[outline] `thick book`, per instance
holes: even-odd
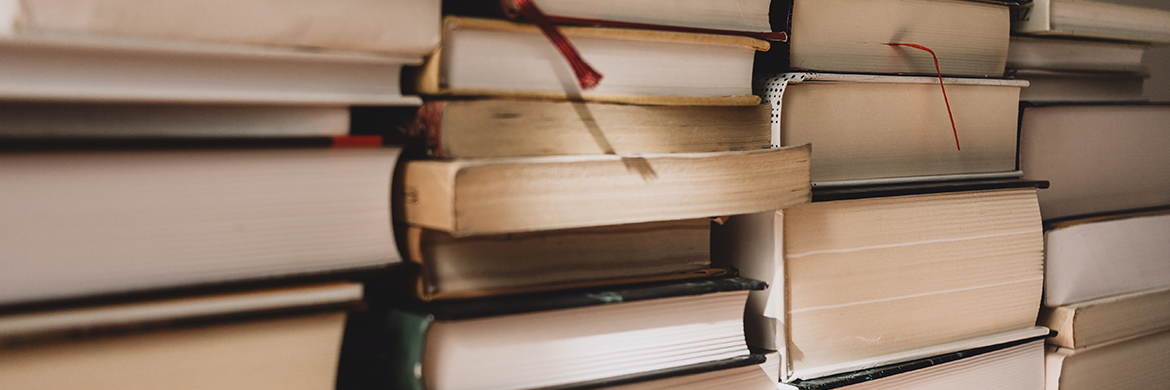
[[[786,390],[828,390],[832,389],[855,390],[876,390],[880,389],[903,390],[930,390],[937,389],[960,390],[994,389],[1033,390],[1044,388],[1044,343],[1038,335],[1017,340],[945,354],[812,379],[780,384],[780,388]]]
[[[442,158],[472,158],[597,154],[681,153],[763,149],[769,147],[771,111],[767,105],[739,106],[655,106],[498,98],[494,99],[445,100],[429,100],[419,111],[417,119],[409,128],[409,132],[426,138],[430,155]]]
[[[1002,77],[1007,52],[1010,24],[1009,9],[1005,2],[948,0],[774,0],[771,15],[774,30],[790,32],[787,44],[778,43],[774,49],[762,54],[757,65],[761,73],[785,72],[790,69],[827,72],[936,75],[936,65],[931,53],[907,47],[890,46],[889,43],[905,43],[921,45],[933,50],[938,56],[938,67],[944,75],[974,77]]]
[[[1170,11],[1104,2],[1081,0],[1035,0],[1023,3],[1013,11],[1012,26],[1012,33],[1047,36],[1058,36],[1156,43],[1170,43]]]
[[[1005,334],[1032,333],[1043,287],[1043,238],[1035,187],[1042,184],[1016,180],[981,184],[982,189],[942,188],[936,183],[920,188],[870,188],[870,193],[837,191],[836,198],[777,211],[732,217],[713,234],[713,262],[737,268],[741,275],[769,281],[769,291],[754,294],[745,314],[750,346],[778,350],[782,357],[780,379],[785,382],[815,378],[900,361],[959,351]]]
[[[1170,347],[1170,330],[1139,336],[1081,349],[1072,349],[1056,346],[1050,346],[1046,354],[1045,372],[1046,376],[1045,390],[1079,390],[1115,388],[1120,389],[1152,389],[1163,388],[1170,380],[1170,354],[1166,354]]]
[[[449,16],[444,19],[442,43],[414,79],[415,90],[421,94],[435,96],[526,97],[659,105],[756,105],[760,100],[751,94],[751,76],[754,52],[769,49],[769,42],[746,37],[666,31],[574,26],[558,28],[570,41],[584,59],[605,77],[596,88],[583,92],[578,85],[571,66],[537,26],[500,20]]]
[[[0,314],[0,358],[6,363],[0,366],[0,388],[90,388],[147,389],[248,388],[331,389],[334,385],[347,310],[361,303],[362,285],[354,283],[324,284],[212,293],[78,305]]]
[[[78,140],[78,149],[68,149],[65,141],[49,142],[51,149],[13,149],[17,143],[9,141],[0,157],[0,187],[5,189],[0,208],[0,253],[0,306],[154,290],[376,269],[400,262],[391,225],[391,180],[400,150],[395,147],[379,147],[379,138],[320,139],[329,147],[304,145],[317,139],[233,141],[225,145],[207,146],[217,142],[192,140],[148,140],[139,144],[98,148],[103,142]],[[339,147],[367,143],[374,140],[373,146]]]
[[[455,237],[447,233],[418,227],[408,227],[405,245],[408,249],[409,259],[419,265],[415,294],[425,300],[500,295],[660,280],[696,278],[722,274],[727,271],[711,268],[709,242],[712,220],[702,218],[673,221],[639,223],[585,228],[464,237]]]
[[[724,3],[699,0],[678,1],[674,0],[597,0],[585,2],[570,0],[537,0],[531,2],[556,22],[563,23],[624,25],[647,28],[669,29],[674,28],[710,30],[729,33],[744,32],[769,33],[772,29],[769,18],[770,0],[739,0],[733,6]],[[483,0],[449,0],[444,2],[444,12],[448,14],[483,16],[502,18],[517,16],[515,1]]]
[[[723,278],[707,280],[630,286],[618,289],[597,289],[524,296],[505,299],[452,301],[422,305],[408,303],[386,310],[374,310],[351,321],[343,359],[340,387],[360,387],[438,390],[484,388],[588,388],[660,377],[664,373],[678,373],[760,363],[762,356],[751,356],[743,339],[743,305],[749,290],[763,289],[764,283],[744,278]]]
[[[755,90],[773,106],[772,143],[785,146],[809,143],[814,145],[810,165],[810,176],[815,186],[873,184],[884,182],[917,181],[969,178],[1016,177],[1017,119],[1020,89],[1028,85],[1024,81],[999,79],[944,78],[947,96],[943,96],[937,77],[887,76],[853,74],[803,73],[765,75],[757,80]]]
[[[1065,219],[1075,217],[1165,206],[1170,204],[1170,152],[1170,132],[1166,131],[1170,118],[1170,104],[1069,104],[1027,106],[1022,109],[1020,129],[1020,166],[1025,178],[1051,181],[1051,188],[1040,193],[1040,205],[1044,220]]]
[[[710,217],[775,210],[807,202],[809,197],[808,158],[810,146],[732,152],[634,155],[630,156],[596,155],[412,161],[405,163],[402,172],[402,212],[394,214],[409,224],[450,233],[456,237]]]
[[[1046,305],[1054,307],[1145,290],[1170,286],[1170,265],[1166,260],[1166,254],[1170,252],[1170,208],[1149,211],[1067,220],[1049,225],[1046,234]]]
[[[1058,333],[1047,341],[1050,345],[1076,349],[1088,347],[1163,330],[1170,329],[1170,286],[1132,293],[1101,298],[1053,307],[1047,305],[1041,309],[1038,323]]]
[[[0,40],[16,40],[24,37],[53,36],[68,38],[104,37],[114,39],[137,39],[180,42],[198,42],[321,50],[331,50],[401,54],[418,58],[430,52],[439,39],[440,0],[388,0],[384,1],[340,0],[325,2],[306,0],[275,2],[256,0],[213,0],[193,2],[177,0],[13,0],[0,3]]]

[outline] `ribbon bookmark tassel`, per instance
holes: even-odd
[[[600,82],[603,76],[588,64],[583,59],[569,40],[557,30],[550,19],[529,0],[502,0],[505,6],[504,8],[508,13],[517,12],[526,19],[533,22],[542,30],[545,35],[568,62],[575,73],[578,84],[582,90],[590,90],[595,88]]]
[[[940,85],[952,127],[953,132],[956,143],[957,150],[961,151],[959,140],[957,133],[957,129],[954,122],[953,116],[946,93],[942,75],[937,56],[933,50],[921,45],[909,43],[886,43],[890,46],[900,46],[913,48],[925,51],[932,55],[939,79]]]

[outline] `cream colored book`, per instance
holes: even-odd
[[[410,260],[420,265],[415,294],[424,300],[475,297],[662,280],[693,278],[725,274],[724,270],[711,269],[709,241],[712,221],[704,218],[569,229],[453,238],[449,233],[411,226],[407,232],[406,244]]]
[[[1046,306],[1042,308],[1038,323],[1058,332],[1056,336],[1048,340],[1049,344],[1067,348],[1084,348],[1170,328],[1170,286],[1140,292],[1102,298],[1055,307]]]
[[[658,105],[756,105],[760,100],[751,94],[751,77],[755,51],[767,51],[770,46],[767,41],[737,36],[597,27],[558,27],[559,31],[567,37],[587,63],[604,76],[595,89],[583,91],[579,88],[571,66],[536,26],[499,20],[449,16],[444,19],[442,43],[415,79],[416,91],[424,95],[546,98]]]
[[[769,281],[770,291],[753,295],[745,313],[750,346],[778,350],[781,355],[780,380],[787,382],[846,372],[1047,334],[1034,326],[1043,286],[1043,239],[1035,188],[1002,188],[994,189],[926,193],[820,201],[779,211],[733,217],[713,234],[713,255],[718,265],[725,261],[739,269],[742,275]]]
[[[1166,354],[1170,347],[1170,330],[1156,333],[1143,335],[1086,348],[1072,349],[1056,346],[1049,346],[1046,356],[1045,372],[1046,376],[1045,389],[1050,390],[1129,389],[1163,389],[1170,380],[1170,354]]]
[[[427,138],[430,155],[445,158],[468,158],[603,154],[680,153],[762,149],[769,146],[771,108],[767,105],[739,106],[655,106],[545,100],[494,98],[490,99],[430,100],[420,109],[418,118],[409,129],[413,133]]]
[[[906,47],[892,47],[886,43],[908,43],[922,45],[931,49],[938,55],[938,62],[944,75],[974,77],[1002,77],[1008,46],[1010,24],[1009,7],[1003,2],[951,0],[791,0],[773,2],[772,16],[775,29],[785,29],[777,23],[786,23],[790,36],[788,42],[765,54],[772,60],[763,62],[765,72],[778,72],[790,69],[829,72],[936,75],[934,58],[927,52]]]
[[[1022,34],[1059,36],[1159,43],[1170,43],[1170,11],[1088,0],[1034,0],[1023,4],[1013,12],[1012,32]]]
[[[346,315],[342,308],[356,304],[362,297],[362,285],[352,282],[186,296],[0,314],[0,388],[92,389],[97,388],[136,389],[196,389],[219,388],[284,389],[329,389],[334,388]]]
[[[774,144],[784,146],[812,143],[811,179],[816,186],[866,184],[963,178],[999,178],[1020,176],[1016,169],[1017,119],[1020,90],[1028,82],[999,79],[944,78],[947,95],[945,100],[936,77],[886,76],[857,74],[785,73],[757,78],[756,91],[773,106],[772,138]]]
[[[594,155],[406,162],[403,170],[403,212],[394,214],[409,224],[451,233],[455,237],[709,217],[774,210],[807,202],[809,198],[808,163],[809,145],[795,147],[733,152],[634,155],[630,156]]]

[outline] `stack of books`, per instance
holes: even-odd
[[[561,1],[524,2],[456,1],[445,4],[442,43],[408,81],[427,100],[407,131],[426,140],[426,157],[403,162],[396,182],[396,214],[411,267],[371,287],[371,310],[350,322],[339,387],[425,389],[532,388],[583,388],[614,385],[659,386],[650,381],[692,375],[708,378],[741,377],[742,384],[772,384],[757,366],[765,356],[749,352],[743,329],[743,309],[749,292],[765,288],[764,282],[738,277],[710,264],[711,218],[780,209],[809,201],[809,146],[771,147],[769,132],[771,110],[750,90],[754,52],[769,49],[769,42],[744,35],[767,35],[766,1],[747,2],[760,9],[749,18],[707,12],[711,6],[698,3],[678,5],[668,17],[635,1],[587,5]],[[566,20],[593,20],[601,26],[556,25]]]
[[[362,304],[362,285],[348,281],[360,274],[402,262],[391,229],[391,179],[401,149],[383,145],[380,137],[354,136],[364,113],[394,111],[369,107],[418,106],[422,99],[402,95],[397,76],[404,65],[419,64],[440,40],[440,3],[436,0],[355,1],[276,3],[261,1],[29,1],[5,3],[0,38],[0,139],[0,361],[0,388],[330,388],[334,385],[346,313]]]
[[[1157,388],[1170,379],[1170,360],[1164,352],[1170,344],[1170,320],[1164,316],[1170,306],[1170,274],[1165,259],[1170,250],[1166,238],[1170,228],[1170,162],[1165,151],[1170,144],[1170,105],[1141,101],[1140,79],[1126,96],[1095,88],[1081,88],[1059,97],[1039,96],[1022,103],[1020,163],[1026,177],[1043,177],[1051,181],[1051,189],[1040,195],[1040,207],[1046,228],[1045,297],[1039,323],[1058,332],[1048,342],[1046,365],[1049,389],[1132,388]],[[1049,27],[1040,30],[1034,21],[1017,21],[1019,34],[1041,35],[1032,41],[1136,50],[1127,57],[1136,57],[1149,44],[1170,42],[1170,12],[1094,2],[1051,0],[1032,4],[1032,16],[1041,11]],[[1099,43],[1102,38],[1126,43]],[[1140,58],[1125,60],[1138,65]],[[1106,59],[1126,57],[1119,54]]]
[[[739,269],[740,274],[770,282],[769,290],[755,295],[748,306],[749,345],[779,352],[778,378],[784,385],[802,389],[965,388],[1037,389],[1044,385],[1043,338],[1049,330],[1034,325],[1043,288],[1043,236],[1037,193],[1045,182],[1020,180],[1016,162],[1018,103],[1022,81],[1003,78],[1011,22],[1008,4],[983,1],[839,0],[795,1],[771,15],[785,15],[791,38],[779,54],[764,53],[757,63],[757,92],[774,107],[773,142],[783,146],[811,143],[812,203],[783,210],[732,218],[716,231],[715,256]]]

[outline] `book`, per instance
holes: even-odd
[[[430,155],[442,158],[476,158],[591,154],[679,153],[761,149],[769,147],[771,110],[765,105],[743,106],[653,106],[496,98],[464,100],[432,100],[423,105],[416,120],[410,127],[410,133],[426,137]]]
[[[1017,117],[1020,88],[1027,86],[1027,82],[999,79],[944,78],[948,99],[943,97],[936,77],[884,76],[852,74],[806,73],[765,75],[757,80],[756,91],[773,106],[772,143],[785,146],[809,143],[815,144],[810,163],[810,176],[815,186],[872,184],[886,182],[936,180],[960,177],[971,178],[1017,177],[1016,164]]]
[[[1170,264],[1166,264],[1164,254],[1170,251],[1170,244],[1165,238],[1170,232],[1170,209],[1157,210],[1068,220],[1050,225],[1045,235],[1046,245],[1046,305],[1055,307],[1150,289],[1170,286]]]
[[[808,163],[809,146],[732,152],[639,155],[631,156],[598,155],[409,161],[402,168],[402,213],[394,213],[402,221],[412,225],[447,232],[456,237],[710,217],[774,210],[806,202],[809,196]]]
[[[988,346],[881,366],[819,378],[779,384],[781,389],[810,390],[845,389],[852,390],[875,389],[984,389],[988,388],[1007,389],[1038,389],[1044,387],[1044,342],[1037,337],[1031,337]]]
[[[1157,43],[1170,43],[1170,11],[1087,0],[1035,0],[1021,4],[1013,13],[1012,24],[1012,33],[1034,35],[1075,37]]]
[[[102,138],[142,138],[146,137],[191,138],[331,137],[349,135],[351,130],[351,112],[346,106],[285,106],[154,104],[50,103],[42,102],[6,102],[0,105],[0,137],[23,139]]]
[[[1148,69],[1142,62],[1143,54],[1152,47],[1149,44],[1049,37],[1016,36],[1011,38],[1008,48],[1007,68],[1016,70],[1031,69],[1057,71],[1088,71],[1120,73],[1124,72],[1146,74]]]
[[[772,73],[797,70],[849,73],[867,73],[937,75],[939,68],[945,76],[1002,77],[1007,52],[1010,24],[1009,9],[1005,2],[994,1],[928,0],[791,0],[773,2],[771,14],[774,30],[789,31],[789,41],[760,56],[759,73]],[[933,50],[938,55],[938,69],[930,53],[910,48],[891,46],[887,43],[908,43],[922,45]]]
[[[347,310],[362,300],[362,285],[354,283],[324,284],[212,293],[67,306],[0,314],[0,356],[5,362],[0,368],[0,388],[87,388],[100,387],[126,389],[266,388],[333,389]]]
[[[318,50],[290,47],[88,36],[70,36],[55,34],[41,34],[0,39],[0,50],[6,54],[0,60],[0,97],[8,101],[168,104],[228,104],[318,106],[381,105],[417,105],[422,102],[417,96],[403,96],[398,74],[404,65],[421,63],[421,55],[350,52],[323,49]]]
[[[871,192],[842,190],[800,207],[743,216],[734,216],[713,232],[713,263],[737,268],[741,275],[768,281],[771,288],[765,293],[755,293],[745,312],[750,347],[779,350],[782,359],[780,377],[783,382],[803,380],[1004,342],[1003,336],[1037,333],[1034,325],[1043,286],[1043,240],[1035,187],[1043,183],[1008,180],[984,183],[979,190],[966,189],[967,183],[931,183],[892,189],[870,188]]]
[[[1170,155],[1164,152],[1170,148],[1170,133],[1165,131],[1165,124],[1170,122],[1170,105],[1152,104],[1094,104],[1071,105],[1037,105],[1023,107],[1020,128],[1020,167],[1026,179],[1043,179],[1051,182],[1051,188],[1040,193],[1040,205],[1044,220],[1050,220],[1170,205]]]
[[[1020,100],[1032,102],[1111,102],[1143,100],[1143,84],[1148,75],[1147,67],[1142,64],[1142,55],[1151,47],[1145,44],[1050,37],[1020,37],[1011,38],[1007,63],[1007,75],[1019,79],[1028,80],[1029,86],[1021,91]]]
[[[1017,79],[1026,80],[1029,84],[1028,88],[1021,89],[1020,100],[1032,103],[1085,103],[1094,102],[1099,103],[1142,102],[1147,100],[1143,94],[1144,84],[1149,75],[1141,73],[1112,72],[1057,71],[1021,69],[1008,71],[1008,75]]]
[[[641,281],[692,278],[719,275],[726,271],[711,269],[709,240],[712,221],[704,219],[653,222],[585,228],[490,235],[456,238],[447,233],[418,227],[408,227],[406,242],[410,260],[420,266],[415,284],[417,296],[423,300],[461,298],[632,283]]]
[[[1048,340],[1049,345],[1075,349],[1090,347],[1114,341],[1156,332],[1170,328],[1170,288],[1164,287],[1126,294],[1112,296],[1058,306],[1046,306],[1041,309],[1038,323],[1056,331],[1056,335]]]
[[[1170,347],[1170,330],[1117,341],[1092,347],[1078,349],[1050,346],[1047,351],[1045,367],[1046,379],[1045,390],[1068,390],[1114,388],[1152,389],[1162,387],[1170,380],[1170,357],[1165,353]]]
[[[617,289],[593,289],[487,300],[460,300],[416,306],[406,302],[388,309],[354,317],[347,334],[339,386],[415,389],[515,388],[583,388],[660,378],[661,374],[706,368],[713,369],[758,364],[763,360],[750,354],[743,340],[743,304],[749,290],[764,288],[764,283],[739,277],[631,286]]]
[[[418,58],[429,53],[439,39],[440,2],[435,0],[399,0],[374,2],[358,0],[333,1],[328,3],[301,0],[277,3],[249,0],[217,0],[194,2],[175,0],[151,1],[125,0],[21,0],[4,2],[0,7],[0,40],[15,40],[25,37],[52,36],[67,38],[102,38],[195,42],[274,47],[300,48],[304,51],[321,49],[346,51],[402,54]]]
[[[5,272],[0,273],[0,306],[25,304],[156,290],[349,272],[383,268],[400,261],[391,226],[391,180],[400,150],[395,147],[322,147],[380,143],[379,139],[346,138],[326,139],[233,141],[149,140],[140,145],[121,141],[106,143],[79,139],[73,150],[65,140],[50,141],[49,149],[18,149],[19,142],[6,142],[0,157],[0,187],[6,188],[0,207],[0,254]]]
[[[755,51],[769,49],[768,41],[744,37],[664,31],[592,27],[558,27],[577,50],[605,79],[593,90],[581,91],[569,64],[536,26],[500,20],[449,16],[444,19],[442,43],[415,77],[415,90],[424,95],[439,96],[520,97],[562,99],[657,105],[756,105],[760,100],[751,94],[751,70]]]
[[[605,0],[584,2],[568,0],[538,0],[531,2],[555,22],[580,22],[602,24],[610,23],[643,27],[663,28],[678,27],[693,29],[716,30],[723,32],[772,32],[769,16],[770,0],[754,0],[737,2],[735,8],[725,4],[702,1],[663,1],[643,0],[639,1]],[[505,18],[515,13],[517,7],[514,3],[489,0],[456,0],[445,2],[444,13],[451,14]]]

